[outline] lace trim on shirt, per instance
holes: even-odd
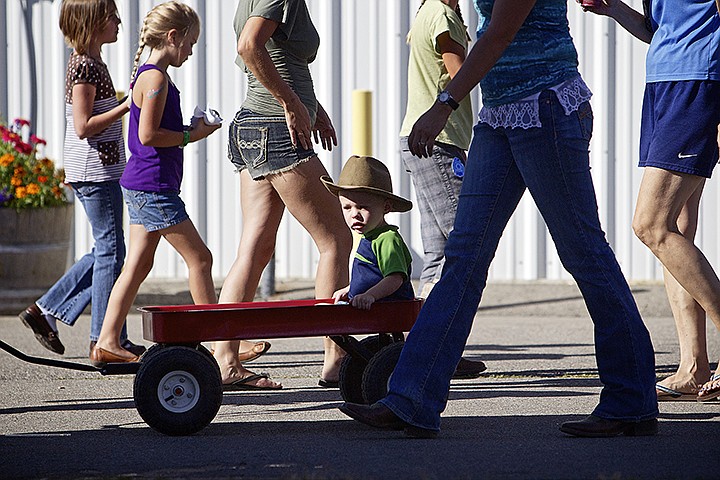
[[[508,128],[518,128],[526,129],[542,126],[539,117],[539,100],[540,92],[518,101],[490,108],[483,107],[479,113],[479,122],[487,124],[493,128],[503,127]],[[550,88],[554,92],[567,115],[577,111],[580,105],[591,98],[592,93],[581,77],[579,75]]]

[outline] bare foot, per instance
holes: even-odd
[[[243,385],[251,388],[254,387],[258,388],[277,389],[282,388],[282,384],[271,380],[264,374],[256,374],[241,366],[239,367],[228,367],[224,369],[222,377],[222,384],[225,385],[233,384],[256,375],[256,378],[241,383]]]
[[[698,379],[692,376],[687,376],[677,372],[676,373],[662,380],[657,384],[684,394],[694,394],[698,392],[702,384],[708,380]]]
[[[698,393],[698,401],[707,401],[720,396],[720,373],[716,372],[709,381],[704,384]]]
[[[337,361],[330,365],[324,365],[321,374],[320,379],[326,382],[334,383],[339,381],[339,376],[340,366],[342,362],[343,358],[337,359]]]

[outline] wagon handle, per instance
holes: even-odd
[[[7,352],[19,359],[26,362],[41,365],[83,371],[94,372],[98,372],[104,375],[119,374],[135,374],[139,370],[140,363],[124,363],[108,364],[103,367],[97,367],[85,364],[30,356],[20,351],[0,340],[0,347]]]

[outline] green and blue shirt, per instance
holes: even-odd
[[[404,281],[400,288],[390,295],[380,300],[410,300],[414,298],[414,292],[410,280],[412,256],[404,241],[398,231],[398,227],[391,225],[383,225],[361,236],[360,241],[353,262],[350,288],[348,296],[350,300],[356,295],[364,293],[374,286],[387,276],[394,273],[402,273]]]

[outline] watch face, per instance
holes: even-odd
[[[447,103],[450,97],[448,92],[443,91],[443,92],[440,93],[438,97],[438,100],[443,103]]]

